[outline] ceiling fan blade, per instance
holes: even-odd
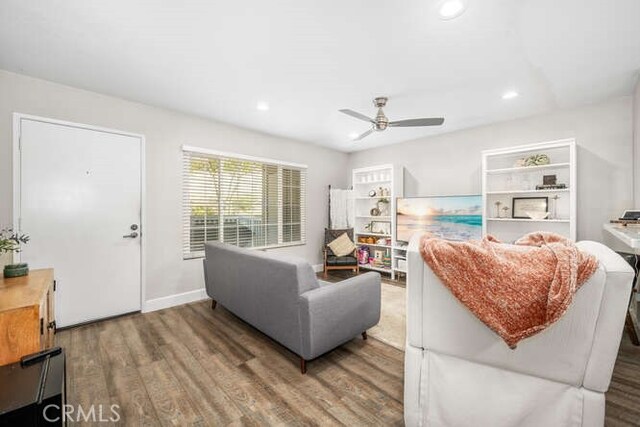
[[[358,136],[359,137],[354,138],[353,141],[357,141],[361,140],[369,135],[374,132],[374,129],[372,128]]]
[[[366,116],[365,115],[349,109],[341,109],[339,111],[352,117],[371,123],[375,123],[376,122],[372,119]]]
[[[444,118],[420,118],[418,119],[409,119],[405,120],[393,121],[388,124],[391,127],[410,127],[433,126],[438,126],[444,124]]]

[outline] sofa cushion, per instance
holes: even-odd
[[[291,256],[280,255],[241,248],[218,242],[206,242],[205,249],[206,290],[208,295],[237,316],[298,354],[302,354],[299,305],[300,295],[319,288],[315,272],[309,263],[303,259]]]
[[[335,256],[340,257],[348,255],[352,253],[357,248],[353,242],[345,232],[338,237],[329,243],[328,246],[331,249]]]
[[[327,259],[327,265],[332,266],[342,266],[353,265],[353,266],[357,265],[357,260],[355,257],[351,256],[338,257],[334,256],[328,256]]]

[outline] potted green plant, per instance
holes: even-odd
[[[22,244],[28,243],[30,237],[25,234],[21,234],[14,232],[11,228],[0,229],[0,254],[9,253],[15,253],[20,252]],[[27,263],[19,263],[17,264],[9,264],[4,266],[3,274],[5,278],[18,277],[27,275],[29,271]]]

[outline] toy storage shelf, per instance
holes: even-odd
[[[360,247],[367,247],[371,257],[366,262],[360,263],[360,268],[388,274],[395,280],[395,267],[397,262],[394,251],[396,227],[396,199],[403,196],[403,168],[390,164],[376,166],[353,169],[352,174],[352,183],[355,194],[355,243]],[[379,214],[375,214],[376,209]]]

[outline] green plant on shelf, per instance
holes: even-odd
[[[21,245],[28,243],[29,239],[29,235],[16,233],[10,228],[5,228],[0,230],[0,253],[16,253],[21,251]]]
[[[12,228],[5,228],[0,230],[0,254],[11,253],[17,253],[21,251],[21,245],[29,243],[29,236],[25,234],[16,233]],[[28,274],[28,265],[24,263],[20,263],[18,264],[10,264],[5,266],[3,273],[6,278],[22,276]]]

